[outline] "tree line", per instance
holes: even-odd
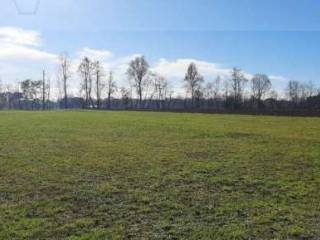
[[[184,90],[176,94],[168,79],[153,71],[144,56],[139,56],[130,61],[127,68],[126,76],[128,84],[124,86],[118,86],[112,71],[106,72],[101,62],[85,56],[81,61],[76,71],[72,71],[72,63],[67,54],[62,54],[59,59],[57,80],[60,94],[54,93],[49,79],[44,70],[41,80],[27,79],[19,83],[17,87],[0,84],[0,109],[18,109],[31,110],[68,109],[78,108],[87,109],[132,110],[186,111],[195,112],[226,112],[283,114],[320,115],[320,92],[313,83],[301,83],[297,81],[289,81],[286,89],[281,94],[274,90],[270,78],[265,74],[257,74],[247,77],[240,68],[232,68],[229,78],[217,76],[213,81],[206,81],[199,71],[196,63],[191,63],[186,70],[185,76],[181,80],[184,84]],[[75,95],[70,93],[70,81],[75,74],[80,81],[79,93]]]

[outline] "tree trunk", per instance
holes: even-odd
[[[97,72],[96,77],[96,87],[97,101],[97,108],[100,109],[100,93],[99,84],[100,86],[99,79],[99,72]]]
[[[108,109],[111,109],[111,95],[109,91],[108,96]]]
[[[43,75],[42,88],[42,109],[44,112],[45,108],[45,71],[43,71]]]
[[[68,79],[64,78],[64,108],[67,109],[68,108],[68,104],[67,89],[67,80]]]

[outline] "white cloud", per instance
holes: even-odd
[[[7,83],[11,82],[13,83],[28,78],[32,78],[36,79],[41,77],[41,73],[42,69],[46,69],[50,71],[54,69],[57,59],[57,55],[53,53],[46,51],[41,48],[42,44],[41,34],[35,31],[25,30],[20,28],[8,27],[0,27],[0,69],[1,79]]]
[[[32,61],[55,61],[57,55],[45,51],[40,49],[41,43],[42,41],[39,33],[35,31],[25,30],[20,28],[6,27],[0,27],[0,60],[4,60],[9,61],[11,60],[23,62]]]
[[[91,59],[99,60],[100,61],[104,61],[113,57],[113,53],[111,51],[105,50],[92,49],[92,48],[85,47],[78,54],[80,58],[87,57]]]
[[[37,47],[41,45],[41,40],[40,35],[37,31],[24,30],[20,28],[8,27],[0,27],[0,43],[2,44],[6,44],[23,45]]]
[[[270,75],[269,77],[270,79],[273,84],[274,88],[281,89],[283,89],[287,87],[288,83],[290,80],[289,78],[282,76]]]
[[[50,61],[55,61],[57,57],[56,55],[48,52],[33,48],[25,46],[20,45],[8,44],[1,44],[0,42],[0,59],[20,61],[41,61],[45,60]]]
[[[152,70],[162,75],[167,78],[176,79],[183,79],[190,63],[195,63],[199,71],[205,78],[210,79],[214,78],[218,76],[224,78],[230,75],[230,73],[231,69],[225,68],[218,64],[204,61],[200,61],[195,59],[178,59],[173,61],[169,61],[165,59],[160,59],[152,68]]]
[[[272,81],[283,82],[281,83],[286,83],[290,80],[287,78],[282,76],[270,75],[269,77]]]

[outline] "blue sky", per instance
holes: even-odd
[[[106,65],[114,67],[118,64],[120,69],[125,61],[135,54],[144,54],[155,69],[168,75],[173,81],[177,81],[188,60],[197,60],[203,67],[204,75],[213,78],[215,73],[222,73],[234,66],[240,67],[247,73],[252,74],[262,72],[274,77],[274,86],[283,88],[285,84],[284,79],[294,79],[307,82],[311,80],[319,84],[320,68],[320,1],[312,0],[176,0],[67,0],[60,1],[40,0],[39,10],[33,15],[19,14],[12,0],[3,0],[0,12],[0,77],[7,82],[40,75],[38,68],[49,68],[54,71],[52,60],[53,56],[65,51],[69,52],[70,56],[76,59],[89,49],[111,54],[104,54]],[[1,45],[1,36],[8,33],[9,27],[11,36],[14,29],[31,34],[39,42],[30,44],[19,43],[15,40],[11,43],[6,42]],[[23,11],[32,11],[33,0],[15,0]],[[27,54],[16,54],[22,45]],[[170,73],[165,67],[179,73]],[[17,34],[16,38],[22,39],[22,35]],[[8,29],[1,33],[1,28]],[[36,53],[36,58],[29,56]],[[208,70],[211,66],[215,70]]]

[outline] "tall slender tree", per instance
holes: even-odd
[[[194,102],[196,97],[196,93],[201,90],[201,85],[204,81],[203,77],[201,76],[195,63],[191,63],[188,67],[187,72],[185,76],[184,81],[186,85],[187,91],[190,92],[191,96],[191,102],[193,108],[194,106]]]
[[[62,81],[63,94],[64,104],[64,108],[67,109],[68,107],[68,81],[71,76],[71,70],[70,72],[71,65],[71,61],[69,58],[67,53],[64,53],[60,55],[59,60],[60,64],[59,65],[59,73],[60,77],[59,77]]]
[[[127,71],[127,74],[129,78],[129,80],[133,80],[133,86],[136,90],[137,94],[139,98],[139,107],[141,107],[143,96],[143,92],[146,85],[148,81],[147,76],[147,75],[149,71],[149,65],[144,56],[140,56],[142,57],[137,57],[130,62],[129,67]]]
[[[248,80],[245,77],[241,70],[242,69],[234,68],[233,68],[231,72],[231,86],[233,97],[234,105],[235,107],[239,107],[243,99],[243,95],[244,87]]]
[[[299,100],[299,93],[300,83],[297,81],[292,81],[292,80],[288,82],[288,90],[287,88],[289,99],[295,104],[297,104]]]
[[[46,74],[45,70],[43,70],[43,74],[42,85],[42,110],[44,111],[46,108]]]
[[[101,93],[103,86],[102,82],[103,72],[103,68],[102,64],[98,61],[97,61],[93,63],[94,74],[96,82],[96,94],[97,108],[100,109],[101,107]]]
[[[162,109],[163,108],[163,104],[166,99],[168,90],[168,82],[166,78],[158,74],[154,74],[153,76],[154,88],[154,92],[156,95],[157,105],[158,109]]]
[[[111,71],[110,70],[109,75],[107,82],[107,94],[108,100],[107,105],[108,109],[111,109],[111,100],[112,96],[117,90],[117,86],[115,80],[114,82],[113,72]]]
[[[93,102],[91,95],[92,91],[92,79],[93,71],[94,67],[91,61],[88,57],[84,57],[82,61],[79,66],[78,70],[82,78],[81,90],[84,91],[85,95],[85,107],[87,108],[94,105]]]

